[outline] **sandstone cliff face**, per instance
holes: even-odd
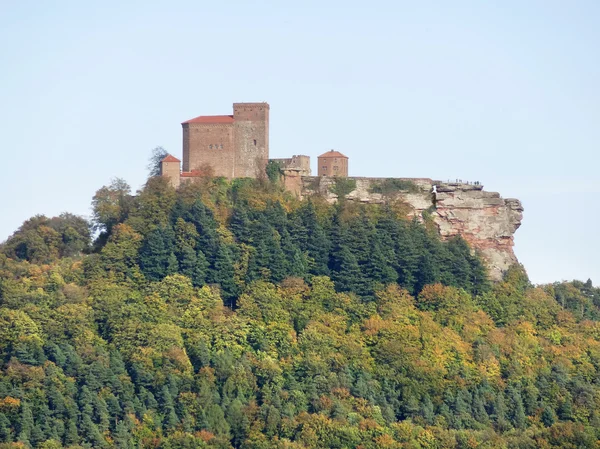
[[[412,208],[412,215],[421,218],[423,211],[429,211],[437,227],[442,238],[446,239],[459,234],[475,249],[479,251],[488,264],[490,277],[498,281],[511,264],[518,262],[513,250],[515,232],[521,224],[523,208],[518,199],[502,199],[498,193],[484,191],[483,186],[460,183],[446,183],[425,178],[402,179],[414,183],[413,191],[398,191],[393,193],[394,199],[400,199]],[[302,177],[295,190],[301,197],[317,193],[321,194],[330,202],[336,202],[338,197],[330,191],[335,184],[335,178]],[[373,193],[373,188],[384,182],[384,178],[352,178],[356,183],[356,188],[347,196],[347,200],[371,203],[382,203],[388,198],[379,193]],[[431,194],[434,184],[437,190],[437,195]]]

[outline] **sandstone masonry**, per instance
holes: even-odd
[[[182,123],[183,141],[183,173],[188,173],[188,178],[196,172],[203,171],[210,171],[216,176],[221,176],[231,179],[241,177],[248,177],[255,178],[263,172],[269,158],[269,105],[265,103],[233,103],[233,115],[207,116],[200,116]]]

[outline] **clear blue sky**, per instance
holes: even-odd
[[[3,172],[0,178],[0,240],[7,238],[26,218],[39,213],[51,216],[66,211],[89,216],[92,194],[113,177],[124,177],[136,190],[144,182],[149,151],[159,144],[178,157],[181,153],[181,121],[203,114],[229,114],[234,101],[268,101],[271,106],[271,157],[304,154],[315,156],[332,147],[350,156],[350,175],[479,179],[488,190],[521,199],[526,209],[523,224],[516,237],[516,252],[534,282],[590,278],[600,284],[599,194],[600,90],[600,1],[555,0],[453,1],[239,1],[64,1],[0,0],[0,143]]]

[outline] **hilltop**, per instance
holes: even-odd
[[[135,196],[120,179],[98,190],[92,201],[93,224],[71,214],[28,219],[0,248],[0,447],[205,448],[456,448],[597,447],[600,434],[600,290],[587,281],[532,287],[523,268],[516,263],[505,269],[502,277],[494,282],[486,262],[459,233],[442,236],[435,209],[424,207],[417,213],[407,198],[431,194],[413,184],[369,184],[367,190],[342,178],[327,185],[306,184],[313,194],[298,197],[283,186],[279,177],[231,180],[199,175],[197,180],[174,189],[165,177],[153,177]],[[439,201],[472,201],[474,195],[519,214],[518,207],[476,187],[439,190]],[[377,202],[360,200],[363,191]]]

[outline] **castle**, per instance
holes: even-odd
[[[199,116],[182,123],[183,145],[183,162],[170,154],[161,161],[161,175],[170,179],[173,186],[178,187],[181,182],[189,181],[208,174],[229,179],[240,178],[256,178],[264,174],[269,158],[269,117],[270,107],[268,103],[233,103],[233,115]],[[348,176],[348,158],[339,152],[332,150],[319,157],[318,176]],[[290,158],[270,159],[279,164],[285,179],[311,175],[310,156],[295,155]]]
[[[410,215],[421,219],[425,211],[430,217],[444,240],[459,234],[486,259],[491,279],[500,279],[509,266],[518,262],[512,248],[514,244],[514,233],[521,223],[523,208],[519,200],[502,198],[498,193],[484,191],[481,184],[432,180],[428,178],[374,178],[354,177],[349,179],[354,186],[346,197],[349,201],[368,203],[382,203],[390,200],[389,186],[392,187],[394,201],[399,201],[410,208]],[[234,103],[233,115],[201,116],[182,123],[183,139],[183,167],[180,160],[170,154],[161,161],[161,174],[176,188],[183,182],[189,182],[204,176],[221,176],[229,179],[240,178],[257,178],[264,175],[269,158],[269,105],[265,103]],[[318,176],[311,176],[310,156],[295,155],[290,158],[270,159],[279,165],[285,188],[301,198],[317,194],[329,202],[337,202],[336,185],[339,177],[348,177],[348,158],[338,151],[330,150],[318,157]]]

